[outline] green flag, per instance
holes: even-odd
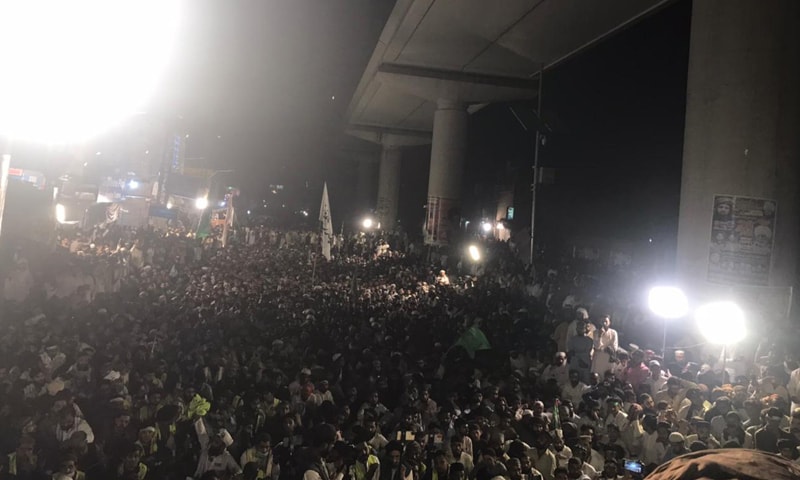
[[[212,209],[208,208],[202,212],[201,216],[196,233],[196,238],[200,238],[203,239],[207,237],[211,234],[211,221]]]
[[[477,351],[491,349],[491,346],[483,332],[477,326],[473,325],[461,335],[459,339],[455,342],[454,346],[462,346],[466,351],[470,358],[474,358]]]

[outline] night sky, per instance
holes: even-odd
[[[185,3],[185,15],[176,50],[178,55],[168,75],[164,90],[153,102],[153,109],[177,112],[186,119],[187,129],[206,141],[190,144],[189,156],[215,157],[211,167],[234,168],[240,173],[239,180],[246,191],[258,191],[261,184],[279,183],[298,184],[323,175],[319,168],[334,161],[336,145],[343,129],[343,114],[394,3],[389,0],[354,0],[332,1],[307,0],[235,1],[200,0]],[[222,136],[221,146],[213,145],[217,135]]]

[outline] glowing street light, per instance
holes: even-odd
[[[5,73],[0,78],[0,138],[51,143],[73,143],[85,140],[142,109],[168,63],[178,28],[180,0],[144,0],[125,2],[111,2],[103,0],[87,0],[79,2],[66,2],[59,0],[39,0],[35,1],[0,1],[0,17],[5,21],[0,33],[0,55]],[[0,227],[4,208],[11,153],[4,148],[0,165]]]
[[[703,305],[696,310],[695,317],[700,331],[709,343],[720,345],[729,345],[737,343],[746,337],[745,315],[741,308],[734,302],[726,301],[720,301]]]
[[[195,207],[200,210],[204,210],[209,207],[209,202],[207,197],[198,197],[195,201]]]
[[[485,221],[481,223],[481,228],[483,231],[483,232],[487,234],[491,232],[493,227],[491,223]]]
[[[374,224],[374,222],[372,218],[368,217],[362,220],[362,226],[365,230],[369,230],[373,228]]]
[[[133,190],[137,189],[140,185],[138,181],[131,179],[128,183],[128,188],[132,190]]]
[[[57,222],[64,224],[66,221],[66,210],[64,205],[59,203],[60,204],[56,204],[55,209],[55,214]]]
[[[695,317],[699,330],[710,344],[722,345],[723,364],[722,369],[722,379],[724,383],[727,360],[727,347],[743,340],[747,334],[744,311],[736,303],[728,301],[720,301],[703,305],[696,310]]]
[[[666,360],[666,353],[667,320],[681,318],[687,315],[689,308],[688,299],[682,290],[676,287],[664,286],[659,286],[651,289],[648,295],[648,306],[652,313],[661,318],[663,322],[663,333],[662,348],[661,352]]]
[[[121,2],[101,0],[66,2],[60,0],[0,1],[0,18],[4,18],[4,25],[0,32],[0,55],[5,73],[0,79],[0,134],[18,139],[59,143],[66,143],[84,140],[106,129],[124,118],[142,110],[168,64],[178,29],[181,2],[177,0],[142,0]],[[71,72],[61,76],[56,72]]]
[[[481,260],[481,253],[479,248],[475,245],[469,245],[468,249],[468,253],[470,258],[473,262],[477,262]]]
[[[680,288],[668,287],[655,287],[650,290],[648,297],[648,306],[653,313],[662,318],[673,319],[684,317],[688,312],[689,307],[687,298]]]

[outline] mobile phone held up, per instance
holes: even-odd
[[[642,474],[643,470],[643,465],[641,461],[635,460],[626,459],[624,463],[624,469],[629,472],[636,474]]]

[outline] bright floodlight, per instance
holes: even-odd
[[[468,248],[468,252],[471,259],[476,262],[481,260],[481,254],[479,248],[475,245],[470,245]]]
[[[662,318],[673,319],[682,317],[686,315],[689,307],[687,298],[681,289],[674,287],[655,287],[650,290],[648,297],[648,305],[651,311],[656,315]]]
[[[205,210],[209,205],[209,203],[207,197],[198,197],[195,201],[195,207],[200,210]]]
[[[56,204],[55,209],[55,213],[56,219],[59,223],[63,223],[62,224],[66,222],[66,210],[64,206],[65,205],[58,203],[60,204]]]
[[[180,0],[135,0],[119,1],[97,0],[66,1],[60,0],[10,0],[0,2],[0,16],[3,20],[3,27],[0,31],[0,56],[4,73],[0,77],[0,134],[22,139],[58,143],[79,141],[101,132],[135,112],[142,111],[168,63],[178,28]]]
[[[371,229],[373,226],[373,220],[370,218],[365,218],[362,223],[363,228],[367,229]]]
[[[491,223],[487,222],[482,222],[481,227],[484,232],[487,233],[491,232],[492,228],[492,227]]]
[[[128,184],[129,189],[134,190],[138,188],[139,186],[139,182],[133,179],[129,181]]]
[[[727,301],[704,304],[696,310],[695,316],[699,329],[708,342],[723,345],[729,345],[734,344],[742,340],[746,335],[745,318],[745,314],[737,304]]]

